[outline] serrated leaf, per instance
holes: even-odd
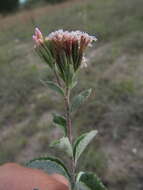
[[[91,89],[87,89],[89,90],[86,90],[80,93],[79,95],[75,96],[72,102],[71,109],[72,112],[76,111],[85,101],[90,95],[92,90]]]
[[[89,172],[80,172],[77,176],[77,182],[83,182],[88,187],[92,190],[106,190],[108,189],[104,186],[99,177],[97,177],[97,175],[93,173]]]
[[[46,173],[51,174],[56,173],[60,174],[64,176],[70,180],[71,178],[70,174],[69,174],[68,170],[65,166],[58,158],[50,157],[39,157],[41,158],[37,158],[32,160],[27,163],[27,167],[32,168],[40,169],[45,171]]]
[[[47,85],[50,89],[55,91],[63,96],[64,96],[64,92],[62,88],[58,85],[55,83],[51,81],[40,81],[45,85]]]
[[[67,136],[67,130],[66,123],[66,119],[62,116],[61,116],[58,114],[53,114],[53,123],[57,125],[56,126],[60,127],[60,129],[61,127],[64,132],[64,135]]]
[[[78,160],[80,156],[88,145],[96,135],[97,134],[97,130],[93,130],[89,132],[78,137],[74,145],[74,149],[73,150],[75,162],[77,162],[77,160]]]
[[[65,137],[61,138],[61,139],[54,142],[50,145],[50,146],[54,147],[53,146],[61,150],[62,150],[67,153],[69,157],[72,157],[73,155],[73,151],[72,146],[68,138],[69,137]]]

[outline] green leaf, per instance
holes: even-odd
[[[78,137],[74,145],[73,151],[75,162],[77,162],[77,160],[78,160],[80,156],[88,145],[96,135],[97,134],[97,130],[93,130],[89,132]]]
[[[50,146],[53,147],[53,146],[60,149],[61,150],[62,150],[67,153],[69,157],[73,157],[73,151],[72,146],[68,138],[69,137],[64,137],[59,140],[53,142],[53,144],[52,142]]]
[[[79,143],[86,135],[88,133],[85,133],[81,135],[75,140],[74,144],[73,148],[74,146],[73,153],[74,157],[75,157],[76,151],[76,147]]]
[[[48,86],[50,89],[55,91],[63,96],[64,96],[64,92],[62,88],[58,85],[55,83],[51,81],[41,81],[44,85],[48,85]]]
[[[56,173],[60,174],[64,176],[70,180],[71,178],[70,174],[69,174],[68,170],[65,166],[58,158],[50,157],[39,157],[41,158],[37,158],[32,160],[27,163],[27,167],[31,168],[35,168],[44,170],[46,173],[51,174]]]
[[[85,101],[90,95],[92,90],[91,89],[87,89],[89,90],[86,90],[80,93],[79,95],[75,96],[72,102],[71,109],[72,112],[76,111]]]
[[[80,172],[77,176],[77,182],[83,182],[86,186],[92,190],[107,190],[107,189],[103,184],[100,179],[101,178],[98,178],[96,174],[89,172]]]
[[[75,186],[75,190],[93,190],[88,187],[87,186],[87,185],[82,182],[77,182]]]
[[[53,123],[57,126],[63,129],[65,137],[66,135],[67,137],[67,130],[66,123],[66,119],[62,116],[61,116],[58,114],[53,114]]]

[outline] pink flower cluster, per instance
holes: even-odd
[[[45,39],[45,41],[50,40],[61,46],[67,45],[71,46],[73,43],[77,43],[78,41],[79,49],[80,47],[83,51],[87,46],[91,46],[91,44],[92,42],[97,40],[97,38],[93,36],[91,36],[84,32],[78,31],[74,31],[68,32],[70,31],[57,30],[57,31],[50,33]],[[35,30],[35,35],[33,35],[33,38],[37,45],[39,45],[43,43],[44,43],[44,39],[42,34],[40,30],[37,27]]]
[[[49,34],[48,36],[44,38],[41,32],[37,27],[35,30],[35,35],[33,35],[33,38],[36,44],[36,48],[40,53],[45,60],[47,60],[48,55],[49,57],[49,51],[51,56],[52,55],[54,59],[60,68],[60,69],[64,70],[66,63],[74,65],[73,66],[75,71],[81,66],[82,67],[86,66],[86,60],[84,56],[84,52],[87,47],[92,46],[92,42],[97,40],[96,37],[90,35],[84,32],[78,31],[73,31],[69,32],[69,31],[58,30]],[[47,52],[47,56],[45,56],[45,52]],[[67,60],[68,61],[63,61],[63,60]]]
[[[97,39],[93,36],[91,36],[84,32],[78,31],[74,31],[68,32],[70,31],[57,30],[57,31],[50,33],[48,37],[47,38],[47,39],[55,41],[59,41],[59,42],[63,43],[67,41],[70,43],[75,42],[77,42],[81,45],[79,46],[84,46],[91,45],[92,41],[96,41]]]

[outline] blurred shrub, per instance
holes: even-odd
[[[38,5],[38,6],[41,5],[45,4],[46,3],[52,4],[61,3],[69,0],[27,0],[25,4],[24,3],[24,7],[27,9],[28,8],[34,7]]]
[[[31,8],[36,5],[38,4],[38,6],[40,2],[41,3],[44,1],[42,0],[27,0],[22,6],[27,9],[30,8]]]
[[[44,1],[52,4],[64,2],[69,0],[46,0]]]
[[[3,1],[4,0],[0,1],[0,11],[1,13],[5,13],[13,11],[17,9],[19,5],[19,0],[5,0]]]

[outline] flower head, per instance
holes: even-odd
[[[44,58],[45,62],[52,68],[56,66],[60,74],[60,75],[64,81],[69,80],[68,78],[73,74],[70,73],[73,73],[77,71],[80,67],[83,67],[87,65],[86,60],[84,56],[84,53],[87,47],[90,47],[92,44],[92,42],[97,40],[96,37],[90,35],[84,32],[78,31],[68,31],[58,30],[49,34],[47,37],[43,38],[43,36],[41,32],[37,27],[35,30],[35,34],[33,37],[36,43],[36,49],[41,57]]]
[[[74,70],[77,70],[82,63],[83,58],[83,54],[85,50],[88,46],[91,46],[92,42],[98,40],[93,36],[91,36],[84,32],[78,31],[74,31],[68,32],[70,31],[57,30],[57,31],[50,33],[46,38],[46,40],[50,41],[53,43],[56,55],[58,55],[64,52],[66,56],[69,56],[69,59],[73,61],[69,63],[72,63],[74,66]],[[57,63],[59,58],[57,56]]]
[[[64,48],[67,53],[69,53],[69,49],[71,52],[74,45],[78,45],[78,50],[79,48],[81,52],[84,51],[87,46],[91,46],[91,44],[92,42],[98,40],[95,37],[91,36],[84,32],[78,31],[74,31],[68,32],[70,31],[57,30],[57,31],[50,33],[46,39],[49,40],[53,41],[55,44],[61,48]]]

